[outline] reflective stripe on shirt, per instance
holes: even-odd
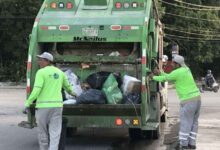
[[[63,101],[41,101],[39,102],[37,101],[38,104],[43,103],[63,103]]]

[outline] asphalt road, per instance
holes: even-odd
[[[197,140],[197,150],[220,150],[220,91],[218,91],[218,93],[211,92],[209,91],[205,91],[205,92],[201,94],[202,98],[202,102],[200,115],[199,122],[199,128]],[[178,100],[175,91],[170,89],[169,94],[169,113],[171,118],[168,120],[172,121],[177,118],[178,120],[179,108]]]
[[[72,149],[81,150],[122,150],[120,149],[129,150],[127,149],[136,150],[165,150],[167,146],[163,144],[164,138],[164,134],[169,133],[170,129],[173,125],[177,123],[178,119],[178,110],[179,106],[177,97],[174,90],[169,90],[169,119],[167,123],[162,124],[162,137],[158,140],[146,141],[146,140],[135,142],[129,140],[127,131],[119,129],[115,130],[97,129],[80,129],[80,130],[76,137],[68,139],[66,145],[66,150],[74,150]],[[17,126],[17,124],[23,120],[26,120],[26,116],[21,113],[24,104],[25,94],[25,89],[19,88],[9,87],[0,87],[0,119],[1,117],[0,126],[0,150],[38,150],[37,135],[36,129],[24,129]],[[220,140],[220,110],[219,112],[220,104],[220,93],[205,92],[202,96],[203,98],[199,129],[198,140],[198,150],[220,150],[220,144],[218,143]]]

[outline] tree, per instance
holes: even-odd
[[[19,81],[20,79],[25,77],[25,71],[27,55],[29,34],[31,33],[32,26],[36,15],[40,6],[40,1],[24,0],[2,0],[0,3],[1,8],[0,9],[0,28],[2,31],[0,35],[0,45],[1,49],[0,54],[1,56],[0,61],[1,65],[0,80],[6,80]]]
[[[205,5],[212,6],[216,6],[220,2],[216,0],[184,0],[180,1],[172,0],[164,0],[160,2],[162,2],[162,6],[165,7],[165,11],[160,13],[166,14],[162,17],[162,21],[165,25],[165,41],[172,43],[177,43],[180,47],[180,54],[185,56],[194,73],[203,74],[204,72],[211,64],[220,59],[220,45],[219,47],[220,36],[216,33],[220,33],[220,27],[219,25],[220,21],[219,14],[219,10],[211,9],[206,9],[210,7],[201,7]],[[213,72],[219,71],[218,69]]]

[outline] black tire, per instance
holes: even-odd
[[[202,94],[204,91],[202,87],[199,88],[199,89]]]
[[[142,133],[141,129],[137,128],[129,128],[129,137],[133,140],[137,140],[142,139]]]
[[[214,88],[213,90],[216,94],[218,92],[218,88]]]
[[[75,136],[77,131],[77,128],[73,127],[67,127],[66,132],[66,136],[69,138],[71,138]]]
[[[64,118],[63,119],[62,124],[62,128],[60,138],[58,149],[59,150],[65,150],[66,141],[66,137],[67,125],[68,120]]]
[[[166,122],[167,120],[167,113],[169,112],[165,111],[163,115],[161,117],[161,122]]]

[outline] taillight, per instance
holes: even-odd
[[[60,31],[66,31],[70,30],[70,26],[68,25],[60,25],[59,28]]]
[[[70,2],[68,2],[66,7],[68,8],[66,9],[72,9],[73,8],[73,4]]]
[[[50,6],[52,7],[50,8],[56,9],[57,8],[57,4],[54,2],[52,2]]]
[[[64,3],[62,2],[59,3],[59,8],[64,8]]]
[[[123,123],[122,119],[118,118],[115,120],[115,124],[118,126],[124,125],[123,124]]]
[[[139,120],[137,119],[133,119],[132,124],[135,125],[139,125]]]
[[[41,26],[41,28],[40,26],[41,30],[48,30],[48,26]]]
[[[131,26],[123,26],[122,29],[125,30],[131,30]]]
[[[123,4],[124,8],[129,8],[130,4],[126,2],[126,3]]]
[[[137,8],[138,6],[139,5],[135,2],[133,2],[132,5],[133,8]]]
[[[116,2],[115,5],[116,8],[119,9],[123,6],[122,5],[120,2]]]
[[[111,25],[111,30],[121,30],[122,26],[121,28],[121,25]]]

